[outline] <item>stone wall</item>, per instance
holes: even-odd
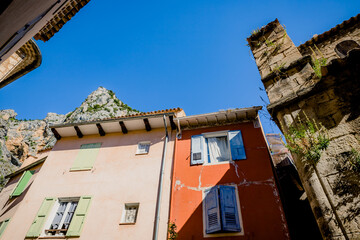
[[[21,52],[16,52],[14,53],[0,65],[0,82],[4,80],[8,75],[10,73],[11,73],[20,62],[23,61],[23,57],[21,56]]]
[[[355,22],[355,23],[348,27],[342,27],[334,34],[328,37],[324,38],[320,38],[315,35],[313,39],[299,46],[298,49],[302,55],[312,55],[313,53],[312,48],[316,53],[319,56],[323,55],[329,62],[334,59],[339,58],[338,54],[334,50],[337,44],[345,40],[353,40],[360,44],[360,24]],[[316,46],[320,50],[321,54],[317,51]]]
[[[360,91],[360,75],[357,71],[360,67],[360,51],[356,49],[350,52],[346,58],[339,59],[334,50],[337,43],[349,39],[359,39],[359,24],[354,24],[348,29],[340,26],[339,35],[334,34],[334,29],[331,33],[331,37],[319,36],[319,40],[315,43],[327,60],[327,66],[321,68],[322,78],[317,77],[315,73],[308,48],[312,42],[308,42],[304,45],[297,47],[293,44],[278,21],[276,20],[249,37],[248,41],[255,58],[264,85],[270,101],[268,109],[275,121],[282,130],[286,131],[300,119],[304,120],[306,116],[324,126],[327,130],[331,140],[328,148],[317,164],[312,164],[300,156],[295,156],[295,162],[310,204],[324,239],[360,239],[360,173],[356,172],[349,160],[352,148],[360,151],[360,119],[359,115]]]

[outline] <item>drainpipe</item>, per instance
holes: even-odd
[[[154,228],[153,235],[153,240],[157,240],[158,238],[158,232],[160,216],[160,207],[162,192],[162,187],[164,172],[164,168],[165,164],[166,154],[168,139],[168,133],[167,128],[166,117],[167,116],[163,115],[163,118],[165,130],[166,135],[165,136],[163,151],[162,159],[161,164],[159,180],[158,188],[157,199],[155,214]]]

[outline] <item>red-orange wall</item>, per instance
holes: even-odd
[[[234,125],[188,130],[182,132],[182,138],[176,140],[175,149],[171,199],[170,218],[170,222],[175,222],[179,240],[197,239],[203,239],[202,193],[203,189],[209,187],[217,185],[236,184],[238,188],[243,227],[245,236],[217,237],[213,239],[245,239],[250,240],[254,239],[271,240],[289,239],[288,231],[286,222],[271,166],[271,160],[268,153],[267,146],[262,133],[261,128],[254,128],[253,123],[242,123]],[[190,166],[191,136],[200,134],[206,132],[214,132],[223,130],[241,130],[246,153],[247,159],[233,162],[233,164],[229,163],[214,165],[202,165]]]

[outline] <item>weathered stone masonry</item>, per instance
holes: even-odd
[[[296,47],[287,34],[283,26],[276,20],[270,23],[251,36],[247,39],[255,59],[270,102],[267,108],[277,125],[285,131],[299,119],[305,119],[304,113],[310,118],[326,127],[331,140],[328,149],[322,154],[319,162],[315,166],[295,155],[295,162],[314,214],[324,239],[360,239],[360,173],[354,171],[349,160],[352,148],[360,151],[360,48],[356,46],[360,43],[360,14],[315,37],[301,45]],[[326,66],[321,67],[321,78],[315,74],[312,56],[327,58]],[[350,47],[343,49],[338,48],[342,44]],[[339,49],[346,54],[338,54]],[[351,40],[350,44],[344,40]]]

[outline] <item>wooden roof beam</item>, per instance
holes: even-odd
[[[146,131],[151,131],[151,128],[148,118],[144,118],[143,120],[145,125]]]
[[[123,121],[120,121],[119,123],[122,131],[124,135],[125,134],[129,132],[128,131]]]
[[[83,135],[79,127],[78,126],[74,126],[74,128],[76,132],[78,137],[81,138],[83,137]]]
[[[105,132],[102,127],[100,123],[96,123],[96,125],[98,129],[100,136],[105,136],[106,133]]]
[[[61,139],[61,135],[59,134],[55,128],[51,128],[51,130],[53,133],[56,139],[59,140]]]

